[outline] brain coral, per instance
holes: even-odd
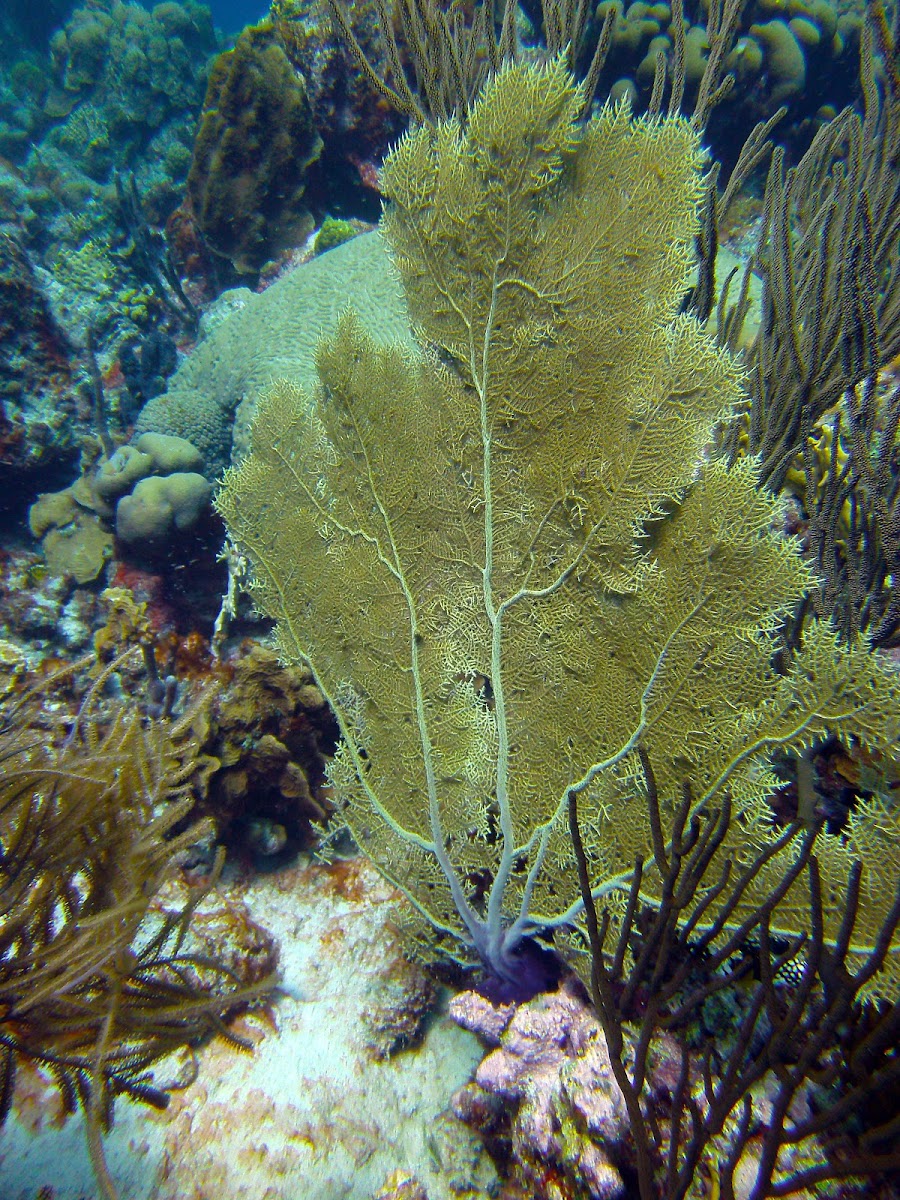
[[[287,274],[260,295],[251,295],[245,307],[216,327],[172,377],[167,392],[149,401],[138,416],[136,435],[151,431],[185,437],[201,451],[209,478],[220,472],[232,458],[232,431],[236,458],[247,451],[248,423],[260,393],[276,378],[285,377],[310,385],[316,380],[312,356],[319,339],[333,332],[340,311],[352,305],[373,337],[383,341],[400,339],[412,345],[401,288],[389,273],[389,263],[379,234],[375,233],[357,237]]]

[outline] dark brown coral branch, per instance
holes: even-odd
[[[389,105],[419,123],[435,122],[453,116],[465,122],[469,109],[488,77],[499,69],[503,62],[516,62],[521,54],[517,36],[514,0],[504,0],[503,6],[476,0],[469,16],[461,5],[432,0],[375,0],[379,16],[379,25],[389,69],[390,81],[383,79],[365,53],[354,30],[347,0],[327,0],[334,26],[357,67]],[[541,7],[546,59],[564,58],[572,71],[585,38],[592,7],[583,0],[543,0]],[[583,83],[582,115],[588,114],[610,47],[615,14],[611,11],[605,16]]]
[[[895,585],[900,563],[900,520],[896,517],[900,467],[900,402],[895,388],[881,389],[878,374],[900,352],[900,289],[896,285],[900,251],[900,178],[895,167],[900,150],[900,96],[896,18],[889,25],[882,3],[871,0],[863,30],[861,64],[864,113],[848,108],[819,131],[800,163],[786,172],[783,151],[773,153],[766,186],[761,232],[752,267],[763,281],[761,324],[749,356],[751,402],[748,420],[743,413],[733,423],[725,445],[732,462],[746,447],[761,458],[761,481],[777,492],[799,474],[812,561],[822,582],[815,608],[832,618],[847,641],[865,632],[873,645],[888,647],[900,641],[900,602]],[[737,304],[729,311],[720,296],[718,336],[734,350],[747,312],[749,266]]]
[[[419,123],[433,122],[455,115],[463,119],[488,74],[497,70],[503,59],[515,57],[514,22],[515,4],[507,0],[500,15],[500,37],[494,24],[494,5],[475,4],[471,18],[466,20],[461,6],[441,4],[438,0],[376,0],[381,34],[389,67],[390,83],[382,78],[367,57],[355,33],[346,0],[326,0],[335,28],[355,63],[380,95],[398,111]]]
[[[591,957],[591,990],[632,1125],[641,1200],[676,1200],[687,1195],[699,1172],[714,1173],[721,1197],[735,1197],[735,1174],[755,1143],[752,1200],[792,1194],[804,1187],[857,1175],[872,1179],[900,1166],[891,1138],[900,1116],[882,1110],[874,1120],[868,1111],[876,1093],[884,1100],[900,1077],[894,1042],[900,1023],[900,1006],[873,1008],[860,997],[883,965],[900,918],[900,890],[873,949],[862,964],[850,965],[863,869],[854,867],[843,900],[844,918],[833,945],[825,944],[822,889],[814,853],[816,829],[785,828],[779,846],[799,841],[793,867],[770,896],[723,942],[724,920],[709,924],[708,880],[722,840],[720,814],[704,813],[685,830],[686,803],[680,807],[672,846],[654,856],[665,878],[662,903],[648,910],[639,903],[640,874],[638,870],[612,959],[605,952],[611,914],[595,910],[574,793],[569,795],[569,827],[579,871]],[[809,874],[809,932],[780,945],[770,928],[776,908],[802,872]],[[710,999],[722,1001],[743,987],[743,1009],[727,1041],[710,1033],[686,1042],[687,1030],[696,1029]],[[674,1035],[681,1044],[666,1116],[652,1095],[651,1058],[673,1051],[660,1040]],[[751,878],[765,868],[762,855],[732,881],[730,863],[721,871],[716,902],[723,913],[736,910]],[[818,1137],[828,1156],[819,1165],[785,1173],[779,1166],[781,1148],[810,1142]],[[659,804],[651,763],[642,753],[651,826]],[[755,1116],[751,1090],[765,1083],[770,1099],[764,1124]],[[868,1131],[853,1142],[850,1118],[867,1121]],[[796,1105],[814,1086],[821,1103]],[[758,976],[747,993],[745,982],[752,971]]]

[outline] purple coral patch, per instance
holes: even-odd
[[[512,1110],[508,1134],[512,1148],[511,1171],[537,1200],[557,1194],[550,1180],[566,1179],[594,1200],[615,1200],[626,1192],[616,1162],[629,1131],[624,1100],[613,1075],[602,1029],[584,999],[577,981],[567,980],[557,992],[546,993],[520,1005],[494,1003],[475,992],[466,992],[452,1000],[449,1013],[458,1023],[480,1035],[493,1049],[480,1064],[474,1082],[454,1095],[453,1106],[456,1115],[488,1137],[496,1136],[498,1099]]]

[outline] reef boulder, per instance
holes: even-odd
[[[243,30],[233,49],[218,56],[211,73],[188,180],[188,198],[196,223],[211,250],[230,261],[239,274],[254,274],[274,255],[301,242],[314,226],[306,198],[312,168],[322,149],[302,76],[292,66],[268,22]]]

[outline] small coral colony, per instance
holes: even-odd
[[[36,1104],[80,1124],[98,1196],[129,1196],[113,1146],[115,1114],[191,1103],[216,1044],[242,1049],[279,1037],[289,931],[243,901],[260,879],[282,892],[300,864],[329,895],[353,875],[363,907],[392,894],[402,963],[379,1021],[378,1071],[401,1069],[437,1027],[466,1031],[472,1064],[446,1087],[440,1119],[468,1149],[454,1158],[426,1135],[421,1163],[404,1152],[378,1183],[351,1171],[343,1191],[297,1181],[276,1196],[623,1198],[896,1197],[900,1192],[900,292],[900,6],[877,0],[520,0],[275,0],[262,20],[226,36],[202,3],[55,0],[0,12],[0,1196],[57,1194],[40,1169],[4,1185]]]

